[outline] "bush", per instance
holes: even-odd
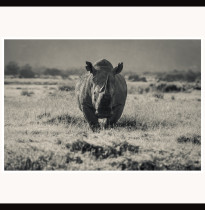
[[[183,88],[179,86],[178,86],[175,84],[160,83],[160,84],[152,86],[152,88],[156,89],[157,91],[164,92],[178,92],[183,90]]]
[[[144,77],[140,77],[136,74],[133,74],[128,76],[128,80],[135,81],[140,81],[147,82],[146,78]]]
[[[32,67],[28,64],[27,64],[23,66],[20,71],[20,78],[34,78],[35,77],[35,73],[32,71]]]
[[[201,136],[199,135],[193,134],[191,135],[187,135],[185,136],[183,135],[177,138],[177,142],[180,143],[186,143],[190,142],[194,144],[201,144]]]
[[[17,75],[19,73],[19,69],[20,69],[17,63],[13,61],[10,61],[5,67],[5,75]]]
[[[177,87],[177,85],[173,84],[168,84],[170,85],[166,85],[164,89],[164,92],[177,92],[181,91],[181,87]]]
[[[192,70],[184,71],[173,70],[172,72],[166,73],[159,73],[157,76],[158,81],[168,81],[166,82],[180,81],[193,82],[197,80],[201,80],[201,73],[199,72],[193,72]]]
[[[31,95],[35,93],[32,91],[28,92],[30,91],[24,90],[21,92],[21,95],[26,96],[31,96]]]
[[[76,89],[72,86],[68,86],[64,85],[65,86],[60,86],[59,89],[61,91],[72,91]]]
[[[49,75],[53,76],[62,75],[62,74],[61,70],[54,68],[48,68],[44,71],[44,75]]]
[[[160,93],[156,93],[152,95],[157,98],[162,99],[164,98],[164,94]]]
[[[197,90],[201,90],[201,83],[200,82],[196,82],[194,86],[193,85],[193,89]]]

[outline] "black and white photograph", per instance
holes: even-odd
[[[170,170],[174,171],[191,170],[201,170],[201,40],[161,40],[114,39],[54,40],[20,40],[4,40],[5,75],[4,86],[5,119],[4,156],[4,170],[89,170],[117,171],[126,170]]]
[[[204,26],[205,14],[204,7],[168,7],[134,6],[74,7],[60,6],[43,7],[39,6],[9,7],[0,7],[0,99],[0,203],[140,203],[146,204],[165,203],[204,203],[205,175],[204,154],[204,78],[205,30]]]

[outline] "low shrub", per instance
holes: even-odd
[[[34,92],[32,91],[22,90],[21,95],[26,96],[30,96],[34,94]]]
[[[141,77],[136,74],[133,74],[128,76],[128,80],[135,81],[140,81],[147,82],[146,77]]]
[[[154,93],[153,96],[159,99],[163,99],[164,98],[164,94],[160,93]]]
[[[65,85],[63,86],[59,86],[58,90],[59,89],[61,91],[74,91],[75,89],[75,87],[73,86],[69,86]]]
[[[186,71],[174,70],[172,72],[166,73],[159,73],[157,77],[158,80],[161,81],[165,81],[169,82],[178,81],[193,82],[200,79],[201,77],[201,72],[197,72],[190,70]]]
[[[177,142],[180,143],[186,143],[190,142],[194,144],[201,144],[201,136],[199,135],[197,135],[193,134],[195,135],[190,135],[184,136],[184,135],[177,138]]]

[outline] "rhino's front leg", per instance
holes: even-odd
[[[83,113],[85,118],[89,124],[89,125],[93,132],[95,132],[99,131],[100,127],[100,125],[98,121],[98,118],[95,116],[95,112],[91,107],[84,105],[82,108]]]
[[[104,128],[106,129],[109,128],[113,128],[114,126],[117,122],[121,116],[124,108],[124,105],[119,105],[113,108],[113,114],[111,118],[107,118]]]

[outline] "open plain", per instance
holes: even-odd
[[[76,79],[43,79],[37,78],[31,79],[5,78],[4,94],[4,170],[11,170],[115,170],[201,170],[201,91],[196,89],[190,88],[185,91],[178,91],[160,92],[150,88],[154,86],[149,82],[135,82],[127,81],[128,87],[128,96],[123,114],[115,128],[111,129],[103,129],[98,133],[93,133],[85,120],[76,103],[74,90]],[[103,126],[103,119],[101,123]]]

